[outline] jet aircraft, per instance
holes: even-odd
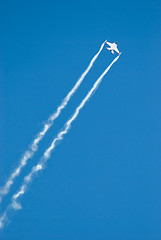
[[[114,50],[115,51],[119,54],[121,54],[118,49],[117,47],[117,43],[119,42],[111,43],[106,41],[108,40],[104,41],[111,47],[106,47],[108,50],[114,54]]]

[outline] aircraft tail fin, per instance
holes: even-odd
[[[114,54],[114,51],[110,48],[106,47],[108,50]]]

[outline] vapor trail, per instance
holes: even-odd
[[[73,94],[75,93],[82,82],[92,67],[94,63],[98,57],[104,46],[105,42],[104,42],[97,53],[93,58],[87,68],[83,73],[74,86],[64,99],[61,104],[62,105],[59,105],[56,111],[56,112],[53,113],[46,122],[43,127],[43,130],[38,133],[29,148],[24,154],[22,158],[21,158],[17,168],[13,171],[7,180],[5,184],[0,190],[0,202],[1,202],[3,197],[8,194],[9,191],[11,187],[14,182],[15,178],[18,177],[22,169],[27,163],[28,161],[38,149],[38,145],[46,133],[52,125],[55,119],[58,118],[62,110],[65,108]]]
[[[52,143],[48,149],[44,152],[43,156],[40,160],[36,166],[34,166],[29,174],[25,176],[23,185],[21,186],[19,191],[15,194],[12,196],[12,200],[11,203],[0,219],[0,227],[2,228],[5,221],[7,217],[7,212],[12,209],[16,211],[17,210],[21,209],[21,205],[16,201],[18,200],[20,196],[24,195],[27,189],[28,185],[32,180],[34,175],[39,171],[44,169],[45,165],[45,164],[50,157],[51,153],[55,148],[56,147],[56,143],[63,139],[63,136],[67,134],[70,128],[73,121],[76,120],[77,117],[80,111],[84,106],[87,101],[89,100],[92,95],[97,89],[103,78],[105,76],[112,66],[118,59],[120,55],[119,54],[105,70],[101,75],[96,81],[91,89],[86,96],[82,101],[78,107],[76,109],[74,113],[71,117],[66,123],[63,129],[63,130],[60,131],[54,139]]]

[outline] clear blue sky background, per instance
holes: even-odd
[[[1,117],[0,132],[0,185],[4,184],[10,173],[35,135],[42,127],[42,123],[58,106],[84,70],[104,40],[119,41],[118,49],[123,52],[119,60],[112,68],[95,94],[82,111],[70,132],[52,155],[44,172],[34,180],[29,190],[22,200],[23,209],[11,218],[11,223],[0,232],[0,240],[28,240],[32,239],[81,240],[161,240],[161,152],[160,148],[161,138],[161,132],[160,121],[161,117],[160,102],[161,86],[160,82],[161,76],[160,65],[161,43],[160,15],[161,1],[100,1],[5,1],[1,2],[0,18],[1,26],[0,51],[0,111]],[[15,183],[10,193],[4,200],[1,206],[1,213],[10,201],[11,196],[19,186],[25,175],[38,160],[57,132],[68,118],[102,72],[112,60],[114,56],[104,49],[95,65],[68,106],[41,142],[39,151],[29,163]]]

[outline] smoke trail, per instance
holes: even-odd
[[[7,195],[11,187],[14,182],[15,178],[18,177],[22,169],[27,163],[28,161],[38,149],[38,145],[46,133],[52,125],[55,119],[60,115],[61,111],[65,108],[73,94],[75,93],[82,82],[92,67],[94,63],[98,57],[104,46],[105,42],[101,45],[101,46],[98,52],[93,58],[87,68],[83,73],[74,86],[64,99],[61,104],[53,114],[52,114],[44,125],[43,128],[43,130],[39,132],[29,148],[30,149],[26,151],[23,156],[20,160],[18,167],[12,172],[7,181],[5,185],[1,188],[0,193],[0,203],[2,200],[3,196]]]
[[[32,180],[34,175],[39,171],[44,169],[45,165],[45,164],[50,157],[51,153],[54,149],[56,145],[56,143],[63,139],[63,136],[68,133],[69,130],[73,121],[76,120],[77,117],[80,111],[84,106],[85,104],[90,98],[97,89],[103,78],[107,73],[115,62],[117,61],[120,56],[119,54],[105,70],[97,80],[94,84],[93,86],[86,96],[82,101],[78,107],[76,109],[73,115],[72,116],[66,123],[63,130],[60,131],[54,139],[52,143],[49,148],[45,151],[43,156],[40,160],[38,164],[32,168],[31,172],[24,178],[24,182],[20,189],[17,193],[12,196],[12,200],[11,203],[7,209],[4,213],[4,214],[0,219],[0,228],[2,225],[2,228],[6,219],[7,213],[7,212],[12,209],[16,211],[17,210],[21,209],[21,205],[17,201],[21,195],[22,196],[26,192],[28,185]],[[3,216],[3,220],[2,218]]]

